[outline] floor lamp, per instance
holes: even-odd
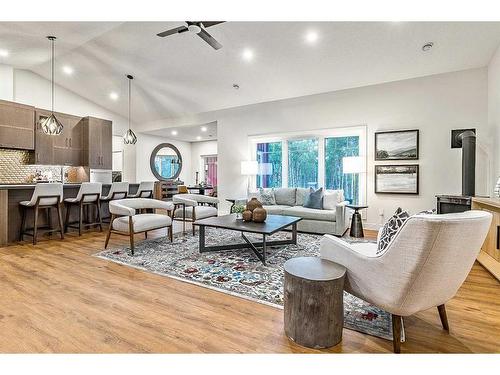
[[[241,164],[241,175],[247,176],[247,198],[250,191],[250,176],[254,176],[257,175],[258,169],[258,162],[256,161],[242,161]]]

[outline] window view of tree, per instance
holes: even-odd
[[[345,137],[339,137],[325,138],[325,189],[343,189],[344,191],[345,199],[355,204],[358,203],[359,195],[359,181],[358,174],[344,174],[342,169],[343,165],[342,158],[350,156],[359,156],[359,136],[347,136]]]
[[[309,187],[318,188],[318,138],[310,138],[312,139],[290,140],[288,142],[288,187],[301,187],[305,188]]]
[[[257,160],[258,164],[257,187],[261,187],[265,188],[270,187],[282,187],[282,142],[270,142],[268,143],[257,143]]]

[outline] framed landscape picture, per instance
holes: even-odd
[[[415,164],[410,164],[406,165],[375,165],[375,193],[400,194],[419,194],[419,166]]]
[[[392,160],[418,160],[419,130],[404,130],[400,131],[375,132],[375,161]]]

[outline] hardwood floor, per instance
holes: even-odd
[[[161,353],[187,353],[202,352],[221,353],[356,352],[367,353],[392,352],[392,342],[344,329],[342,343],[328,350],[314,350],[300,347],[287,339],[283,332],[283,311],[278,309],[165,277],[145,272],[90,256],[103,248],[105,233],[91,232],[79,237],[71,231],[64,240],[40,240],[37,246],[26,244],[0,248],[0,333],[0,352],[7,353],[27,352],[90,353],[154,352]],[[500,284],[477,262],[457,296],[446,305],[450,327],[450,335],[442,329],[437,309],[433,309],[405,319],[406,341],[402,346],[402,353],[485,352],[500,352]],[[111,236],[110,247],[126,245],[127,237]],[[165,235],[165,231],[160,230],[155,235]]]

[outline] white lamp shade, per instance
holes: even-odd
[[[343,160],[343,173],[361,173],[365,172],[365,158],[360,156],[353,156],[349,157],[344,157]]]
[[[241,175],[257,175],[258,171],[258,165],[257,161],[242,161],[241,164]]]
[[[273,167],[272,163],[262,163],[258,165],[258,174],[261,175],[272,175],[273,173]]]

